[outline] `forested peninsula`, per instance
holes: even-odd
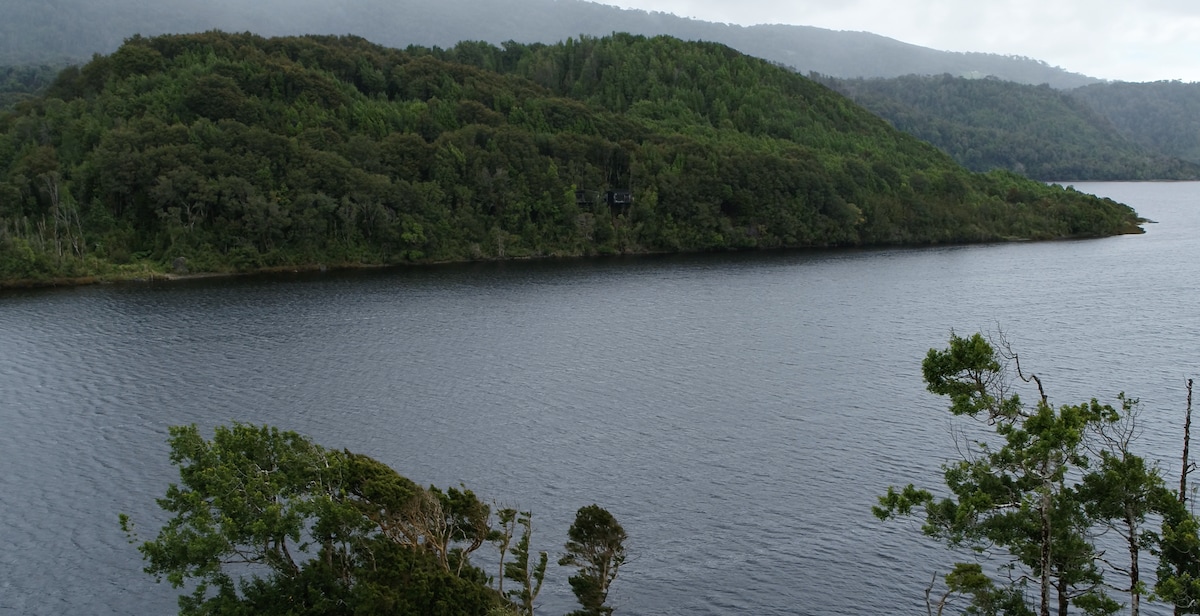
[[[96,277],[139,277],[171,272],[239,272],[281,268],[736,249],[919,244],[1101,236],[1139,231],[1137,215],[1127,206],[1003,172],[972,174],[932,146],[906,135],[827,88],[786,69],[715,44],[626,35],[572,40],[553,45],[461,43],[452,48],[384,48],[355,37],[275,37],[211,32],[130,39],[117,52],[62,71],[47,92],[0,116],[0,278],[8,284]]]

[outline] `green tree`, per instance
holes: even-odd
[[[1188,477],[1195,467],[1190,458],[1190,437],[1192,410],[1193,381],[1189,379],[1186,384],[1187,398],[1179,489],[1173,498],[1166,498],[1160,505],[1162,519],[1157,579],[1154,590],[1155,595],[1173,603],[1175,615],[1200,613],[1200,522],[1189,504]]]
[[[611,513],[595,504],[580,508],[568,532],[569,539],[565,546],[567,552],[559,561],[560,565],[578,567],[578,572],[568,579],[572,589],[583,609],[573,612],[573,616],[602,616],[612,613],[612,608],[604,605],[611,585],[617,575],[619,567],[626,561],[625,541],[627,536],[624,530]]]
[[[180,614],[260,613],[265,614],[483,614],[508,602],[486,587],[482,572],[462,563],[478,531],[479,506],[469,503],[475,498],[468,490],[425,490],[379,462],[362,455],[323,449],[300,435],[272,428],[236,424],[217,428],[211,441],[203,438],[195,425],[170,428],[171,461],[179,467],[180,483],[171,485],[158,504],[172,516],[153,539],[140,544],[147,572],[176,586],[193,585],[192,593],[180,596]],[[121,525],[133,537],[132,521],[122,514]]]
[[[925,592],[928,616],[942,616],[946,609],[952,605],[954,598],[960,597],[968,599],[968,608],[964,613],[976,616],[1032,616],[1033,613],[1026,604],[1020,587],[1010,586],[997,586],[994,581],[983,572],[982,564],[977,563],[956,563],[952,571],[944,576],[944,587],[941,591],[941,595],[934,601],[934,588],[936,581],[936,574]]]
[[[517,524],[516,519],[518,511],[512,508],[504,508],[496,511],[499,527],[491,532],[489,539],[496,544],[499,556],[498,575],[494,578],[497,585],[497,592],[505,596],[504,587],[504,581],[507,577],[505,573],[505,560],[508,555]]]
[[[535,607],[534,603],[542,587],[548,562],[548,554],[540,551],[536,562],[531,562],[530,544],[532,535],[531,512],[516,512],[512,510],[503,510],[500,515],[501,522],[511,534],[513,523],[521,527],[521,536],[516,545],[509,551],[515,560],[502,565],[505,577],[518,584],[518,588],[509,591],[508,596],[515,600],[522,616],[533,616]]]
[[[284,585],[301,577],[315,547],[306,536],[307,522],[323,511],[318,544],[332,579],[346,579],[352,566],[348,561],[351,544],[363,536],[362,518],[344,514],[333,498],[340,486],[336,468],[340,467],[340,457],[291,432],[240,425],[218,428],[211,442],[204,439],[195,426],[170,428],[171,461],[180,467],[180,484],[172,484],[158,505],[173,515],[155,539],[138,546],[148,563],[146,571],[181,588],[187,579],[195,582],[193,593],[180,597],[181,614],[202,613],[237,602],[240,588],[232,567],[245,566],[262,573],[260,584]],[[128,529],[128,518],[122,517],[122,526]],[[258,586],[240,586],[246,592]]]
[[[1085,436],[1117,418],[1117,411],[1094,400],[1083,404],[1054,407],[1049,403],[1039,378],[1022,372],[1018,358],[1005,344],[999,352],[978,333],[966,339],[952,334],[947,350],[931,350],[922,364],[928,391],[950,398],[952,414],[980,420],[994,427],[996,442],[973,442],[966,459],[944,466],[945,482],[951,496],[940,500],[911,484],[900,491],[890,487],[873,512],[882,519],[911,514],[917,509],[925,511],[924,533],[955,546],[965,546],[981,551],[992,545],[1007,549],[1012,560],[1003,566],[1020,570],[1017,580],[1030,579],[1038,589],[1037,614],[1050,616],[1052,594],[1057,593],[1057,614],[1065,616],[1072,603],[1091,614],[1112,613],[1118,606],[1104,595],[1079,496],[1067,478],[1088,465],[1083,446]],[[1014,378],[1037,385],[1038,400],[1031,408],[1014,392]]]
[[[1120,418],[1115,422],[1101,424],[1091,440],[1093,459],[1099,461],[1082,478],[1077,489],[1087,515],[1105,533],[1110,532],[1120,539],[1126,549],[1125,558],[1105,556],[1101,558],[1108,567],[1128,580],[1128,584],[1113,587],[1130,595],[1130,616],[1138,616],[1146,586],[1141,573],[1141,556],[1145,551],[1159,549],[1159,535],[1147,528],[1148,518],[1162,511],[1163,505],[1173,499],[1157,469],[1133,452],[1132,442],[1139,432],[1137,424],[1137,401],[1121,394],[1119,398],[1122,404]]]
[[[428,491],[436,497],[442,516],[437,522],[436,551],[441,555],[447,571],[453,570],[456,576],[462,576],[465,567],[469,567],[469,555],[483,545],[491,533],[490,522],[490,508],[475,496],[473,492],[460,484],[461,489],[451,488],[444,492],[433,486],[429,487]]]
[[[1050,614],[1050,594],[1057,593],[1057,614],[1066,614],[1072,605],[1087,614],[1110,614],[1122,609],[1104,588],[1129,594],[1128,613],[1138,615],[1148,595],[1141,564],[1146,552],[1159,557],[1152,599],[1172,603],[1176,614],[1200,613],[1200,521],[1189,508],[1187,479],[1194,466],[1189,459],[1191,384],[1189,380],[1179,492],[1167,488],[1156,466],[1134,453],[1133,445],[1138,433],[1137,400],[1119,394],[1120,410],[1092,401],[1084,405],[1050,407],[1039,378],[1022,372],[1018,356],[1005,344],[998,351],[978,333],[968,339],[952,336],[949,349],[931,350],[923,365],[928,390],[950,397],[952,413],[986,420],[996,430],[995,442],[971,442],[967,459],[944,467],[946,486],[953,497],[940,500],[911,484],[903,489],[890,488],[873,512],[882,519],[923,511],[925,534],[982,552],[994,545],[1008,550],[1010,561],[996,564],[997,571],[1009,571],[1010,585],[999,585],[976,563],[958,563],[938,587],[936,580],[925,590],[930,613],[941,613],[956,596],[968,598],[972,614],[1034,614],[1023,601],[1024,584],[1034,581],[1039,589],[1038,614]],[[1040,401],[1031,409],[1015,394],[1014,377],[1036,385]],[[1119,539],[1124,549],[1111,554],[1096,548],[1094,541],[1101,536]],[[1161,519],[1161,532],[1155,533],[1150,523]]]
[[[1200,520],[1192,513],[1184,502],[1173,499],[1164,504],[1157,582],[1154,589],[1155,595],[1175,605],[1175,614],[1200,614]]]

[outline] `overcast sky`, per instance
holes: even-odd
[[[1068,70],[1110,80],[1139,81],[1173,80],[1200,81],[1200,0],[682,0],[598,0],[603,4],[663,12],[710,21],[741,24],[778,23],[815,26],[837,30],[867,31],[917,45],[948,51],[976,51],[1031,57]]]

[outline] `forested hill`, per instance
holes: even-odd
[[[1200,149],[1159,147],[1167,143],[1195,142],[1195,132],[1172,130],[1168,127],[1200,126],[1199,116],[1179,113],[1147,113],[1156,97],[1147,84],[1102,84],[1082,89],[1091,96],[991,79],[969,79],[946,75],[931,77],[911,76],[889,79],[821,80],[904,131],[935,145],[971,170],[1007,169],[1040,180],[1200,180]],[[1178,97],[1158,107],[1187,109],[1178,103],[1188,97]],[[1124,113],[1109,113],[1102,103],[1123,108]],[[1172,157],[1189,154],[1198,156],[1189,162]],[[1123,119],[1123,133],[1113,122]],[[1200,105],[1191,104],[1190,111],[1200,111]]]
[[[1012,81],[1069,88],[1099,81],[1028,58],[978,53],[953,53],[924,48],[866,32],[843,32],[805,26],[765,25],[748,27],[688,19],[664,13],[631,10],[580,0],[343,0],[334,3],[312,0],[206,0],[158,0],[151,2],[128,0],[6,0],[0,27],[0,65],[87,60],[94,53],[111,53],[129,36],[221,30],[254,32],[265,35],[354,34],[388,46],[451,46],[462,40],[482,40],[497,44],[507,41],[555,43],[578,35],[603,36],[618,32],[720,42],[744,52],[808,72],[845,77],[885,77],[915,74],[993,75]]]
[[[1073,90],[1071,95],[1089,105],[1111,121],[1123,135],[1151,150],[1200,164],[1200,83],[1185,83],[1177,81],[1162,81],[1149,83],[1111,83],[1097,84]]]
[[[45,90],[54,80],[59,71],[67,65],[46,65],[12,66],[0,66],[0,112],[11,109],[20,102],[34,97]]]
[[[115,53],[62,73],[47,95],[0,117],[0,278],[14,280],[162,269],[222,271],[328,264],[387,263],[635,252],[982,241],[1104,235],[1137,231],[1135,213],[1125,206],[1005,173],[971,174],[938,150],[893,128],[836,93],[797,74],[716,44],[622,35],[534,46],[463,43],[449,50],[392,50],[355,38],[268,38],[215,33],[131,39]]]

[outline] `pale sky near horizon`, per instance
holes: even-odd
[[[780,23],[875,33],[909,43],[940,50],[985,52],[1031,57],[1066,70],[1108,80],[1141,81],[1176,80],[1200,83],[1200,0],[799,0],[596,0],[603,4],[668,13],[709,21],[741,24]]]

